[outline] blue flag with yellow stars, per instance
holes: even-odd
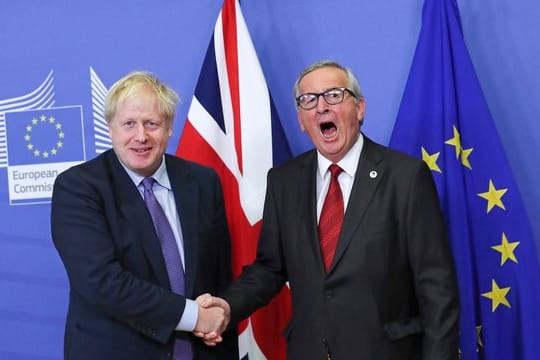
[[[527,360],[540,359],[540,274],[535,246],[529,222],[508,162],[478,81],[463,38],[456,0],[425,0],[422,18],[422,26],[412,65],[389,146],[422,159],[429,165],[438,189],[442,207],[446,218],[458,275],[461,311],[460,326],[460,359],[500,359]]]

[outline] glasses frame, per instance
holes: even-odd
[[[322,96],[325,102],[329,105],[335,105],[339,104],[343,102],[345,98],[345,93],[348,93],[356,99],[357,97],[352,90],[345,87],[334,87],[336,88],[331,88],[319,93],[306,93],[299,95],[296,99],[297,106],[305,110],[311,110],[315,108],[318,104],[319,98]],[[313,106],[309,107],[302,106],[300,99],[306,95],[314,96],[315,101]],[[336,102],[330,102],[326,97],[332,92],[334,92],[338,89],[341,93],[341,97],[340,101]]]

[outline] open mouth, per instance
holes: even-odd
[[[320,129],[323,136],[323,137],[328,138],[336,135],[337,131],[337,129],[336,125],[332,122],[325,122],[320,124]]]

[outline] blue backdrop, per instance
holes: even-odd
[[[50,238],[48,190],[54,174],[72,163],[93,157],[102,148],[100,110],[104,90],[125,73],[137,69],[151,70],[177,90],[183,100],[179,107],[169,151],[175,151],[211,34],[222,2],[218,0],[124,0],[110,1],[24,0],[16,1],[0,0],[0,329],[0,359],[62,359],[63,330],[68,288],[65,272]],[[363,130],[376,141],[388,144],[406,82],[420,27],[423,0],[389,0],[380,2],[357,0],[322,1],[280,0],[266,1],[242,0],[242,9],[278,112],[292,150],[297,154],[311,147],[309,140],[298,128],[291,87],[299,71],[308,64],[323,58],[334,59],[352,68],[360,79],[367,101],[367,113]],[[540,110],[540,74],[536,65],[540,57],[539,24],[540,4],[534,0],[459,1],[465,39],[488,104],[525,203],[538,247],[540,242],[540,192],[536,191],[540,173],[536,166],[540,152],[540,132],[536,120]],[[77,125],[65,128],[66,140],[57,125],[65,126],[66,111],[77,116]],[[29,111],[42,106],[55,108],[54,112]],[[73,156],[61,155],[67,148]]]

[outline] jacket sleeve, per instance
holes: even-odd
[[[254,311],[267,304],[283,287],[287,279],[277,215],[277,209],[273,192],[272,169],[269,173],[264,207],[262,228],[259,237],[256,258],[252,264],[244,267],[242,273],[221,296],[228,302],[231,308],[231,326],[251,315]]]
[[[447,235],[446,226],[441,212],[436,188],[429,170],[422,161],[410,180],[405,219],[405,232],[407,239],[410,262],[414,278],[414,283],[422,324],[424,328],[424,337],[422,347],[422,359],[431,360],[456,359],[458,350],[459,300],[455,268],[452,253]]]

